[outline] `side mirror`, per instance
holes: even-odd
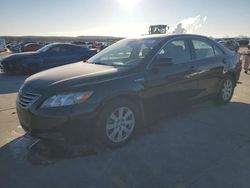
[[[157,57],[154,62],[154,65],[157,66],[168,66],[174,64],[172,62],[172,58],[164,57]]]

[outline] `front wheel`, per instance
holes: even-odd
[[[235,86],[235,82],[233,78],[230,76],[226,76],[222,81],[220,86],[219,91],[216,98],[216,103],[221,104],[225,104],[229,102],[232,98],[234,91]]]
[[[99,121],[97,129],[98,136],[98,140],[102,142],[101,144],[103,144],[110,147],[117,147],[122,145],[129,141],[135,131],[136,127],[138,123],[138,111],[136,106],[131,102],[127,100],[121,100],[119,101],[115,101],[105,107],[102,111],[100,115]]]

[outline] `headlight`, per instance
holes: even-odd
[[[89,97],[93,94],[93,91],[88,91],[86,92],[81,92],[71,93],[67,94],[55,95],[49,98],[42,104],[41,108],[47,108],[54,107],[67,106],[75,104],[83,103],[87,101]]]

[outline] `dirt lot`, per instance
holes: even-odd
[[[249,188],[250,184],[250,95],[250,75],[242,74],[240,80],[241,84],[237,86],[232,102],[224,106],[216,106],[209,102],[194,107],[190,110],[175,114],[165,118],[145,128],[125,147],[113,150],[99,150],[90,146],[77,146],[67,153],[58,153],[54,155],[42,148],[34,149],[29,147],[36,141],[28,136],[23,136],[24,132],[19,125],[15,110],[15,100],[17,91],[24,80],[26,76],[8,76],[0,73],[0,179],[1,187],[7,188],[28,187],[42,188],[51,187],[69,188],[88,187],[171,187],[182,188],[186,187],[199,188]]]

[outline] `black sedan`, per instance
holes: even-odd
[[[67,44],[54,43],[46,46],[42,48],[35,52],[29,52],[13,54],[8,56],[1,60],[0,67],[4,72],[9,73],[14,73],[18,74],[22,73],[26,74],[27,73],[34,73],[43,70],[55,67],[72,63],[88,59],[98,52],[95,50],[90,50],[86,48],[77,45]]]
[[[119,146],[127,142],[139,126],[143,124],[150,116],[171,110],[176,106],[198,102],[211,98],[219,104],[227,104],[231,99],[241,71],[240,56],[232,52],[209,38],[195,35],[157,35],[122,40],[107,48],[90,59],[85,63],[81,62],[56,68],[41,72],[30,77],[25,81],[19,92],[17,99],[17,111],[20,122],[25,131],[35,137],[46,139],[73,141],[77,138],[94,138],[94,140],[109,146]]]

